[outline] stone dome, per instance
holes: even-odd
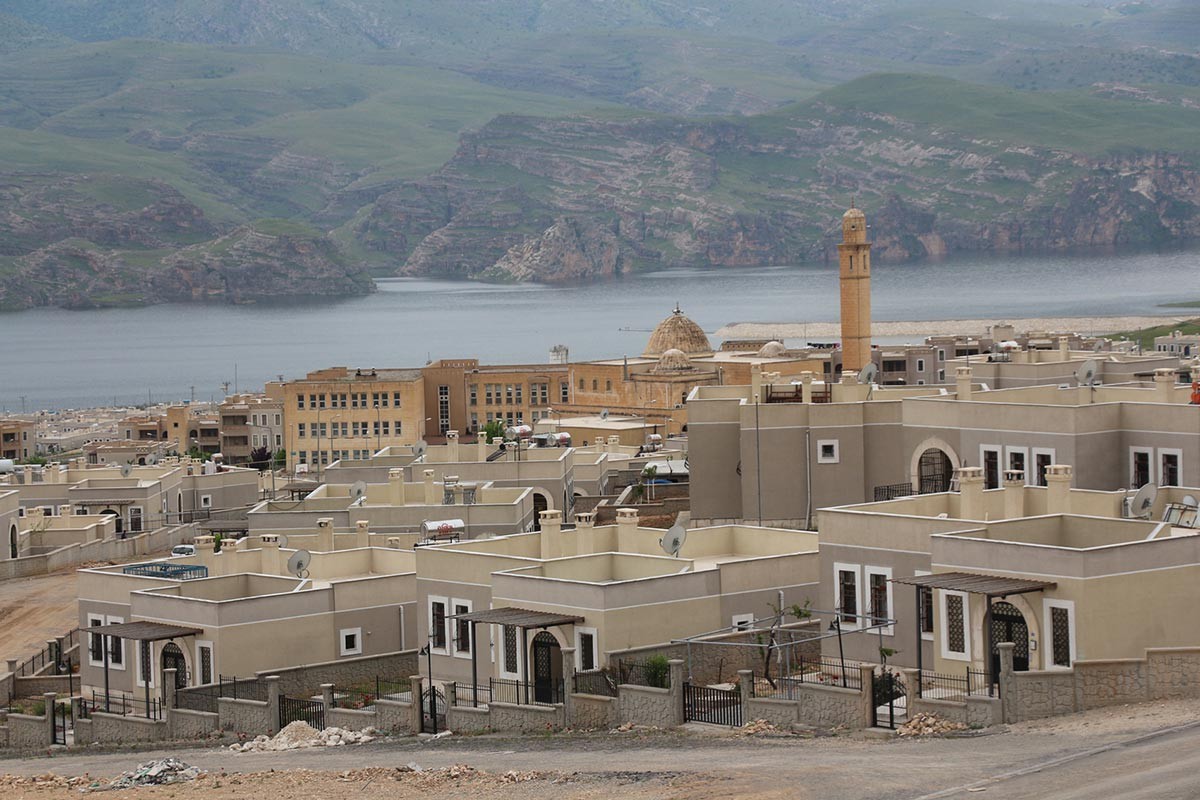
[[[658,363],[652,368],[651,372],[656,374],[680,372],[690,371],[694,369],[688,356],[681,350],[672,348],[664,352],[659,359]]]
[[[773,340],[764,344],[757,352],[757,356],[763,358],[775,358],[785,356],[787,349],[783,343]]]
[[[650,358],[662,357],[668,350],[677,350],[686,356],[704,356],[713,355],[711,345],[706,335],[697,323],[685,316],[677,305],[672,314],[660,323],[652,333],[643,356]]]

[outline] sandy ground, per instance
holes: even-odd
[[[1195,318],[1195,314],[1155,316],[1071,317],[1011,319],[1006,320],[976,319],[926,321],[873,321],[872,334],[878,337],[910,336],[919,337],[938,335],[982,335],[991,326],[1001,322],[1011,324],[1019,331],[1069,331],[1085,334],[1100,334],[1141,329]],[[720,339],[759,338],[820,340],[840,337],[840,324],[835,322],[733,322],[717,330],[714,335]]]

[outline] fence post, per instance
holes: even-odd
[[[674,726],[683,725],[685,721],[684,704],[684,671],[685,661],[681,659],[672,659],[668,660],[669,668],[669,688]]]
[[[411,690],[410,723],[411,733],[415,735],[421,732],[423,725],[423,688],[424,680],[422,676],[418,675],[410,676]]]
[[[749,702],[753,695],[754,677],[754,671],[742,669],[737,672],[739,680],[740,700],[743,712],[743,721],[749,720],[748,714]]]
[[[920,683],[921,671],[916,669],[905,668],[900,670],[903,677],[906,693],[906,709],[907,719],[911,720],[915,712],[915,701],[921,696],[920,691]]]
[[[43,694],[45,710],[46,734],[46,745],[53,745],[55,738],[56,716],[56,706],[57,693],[53,692],[48,692]]]
[[[874,723],[874,674],[875,664],[864,663],[859,665],[860,677],[860,689],[862,717],[860,721],[860,727],[864,729],[872,727]]]
[[[164,711],[177,707],[177,690],[176,677],[177,669],[173,668],[163,669],[164,692],[163,693],[163,705]]]
[[[572,677],[575,666],[575,650],[572,646],[561,649],[563,690],[562,694],[563,716],[563,727],[570,727],[573,714],[572,707],[573,707],[572,694],[574,689]]]
[[[327,714],[331,709],[336,708],[334,694],[334,684],[330,683],[322,683],[320,687],[322,695],[322,700],[324,709]]]
[[[279,731],[280,707],[280,688],[279,683],[280,677],[277,675],[270,675],[263,679],[267,684],[267,694],[268,734],[273,735]]]
[[[1016,683],[1013,677],[1013,656],[1015,644],[1010,642],[997,643],[1000,665],[1000,676],[994,676],[1000,688],[1002,719],[1003,723],[1011,723],[1021,721],[1019,717]]]

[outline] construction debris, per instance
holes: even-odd
[[[106,784],[96,781],[85,787],[84,791],[101,791],[126,789],[143,786],[165,785],[196,780],[201,774],[201,770],[175,758],[168,758],[144,763],[132,771],[126,772]]]
[[[791,735],[791,732],[779,728],[770,722],[764,719],[757,719],[744,725],[736,730],[736,734],[744,736],[784,736]]]
[[[898,729],[898,736],[915,736],[938,735],[964,730],[968,727],[961,723],[944,719],[932,713],[917,713],[911,719]]]
[[[58,788],[72,788],[84,786],[93,782],[87,774],[76,777],[70,777],[60,776],[53,773],[46,773],[38,776],[23,776],[7,774],[0,775],[0,787],[35,787]]]
[[[302,721],[295,721],[285,727],[272,738],[263,734],[248,742],[230,744],[229,749],[235,752],[248,752],[281,751],[315,747],[327,747],[366,743],[374,740],[378,732],[372,728],[356,731],[333,727],[329,727],[319,731]]]

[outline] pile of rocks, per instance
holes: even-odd
[[[164,759],[144,763],[132,771],[124,773],[106,784],[95,782],[86,787],[86,791],[118,790],[144,786],[164,785],[192,781],[201,775],[201,771],[178,759],[168,757]]]
[[[0,775],[0,787],[35,787],[58,788],[71,788],[80,787],[92,783],[92,779],[86,775],[75,777],[60,776],[53,773],[46,773],[38,776],[23,776],[8,774]]]
[[[898,736],[915,736],[938,735],[964,730],[968,727],[961,723],[944,719],[932,713],[918,713],[898,729]]]
[[[230,744],[229,749],[235,752],[281,751],[315,747],[327,747],[366,743],[375,740],[378,732],[372,728],[356,731],[332,727],[328,727],[319,731],[302,721],[295,721],[286,726],[273,737],[261,735],[248,742]]]
[[[736,734],[744,736],[783,736],[790,735],[791,732],[781,729],[765,719],[758,719],[747,723],[736,730]]]

